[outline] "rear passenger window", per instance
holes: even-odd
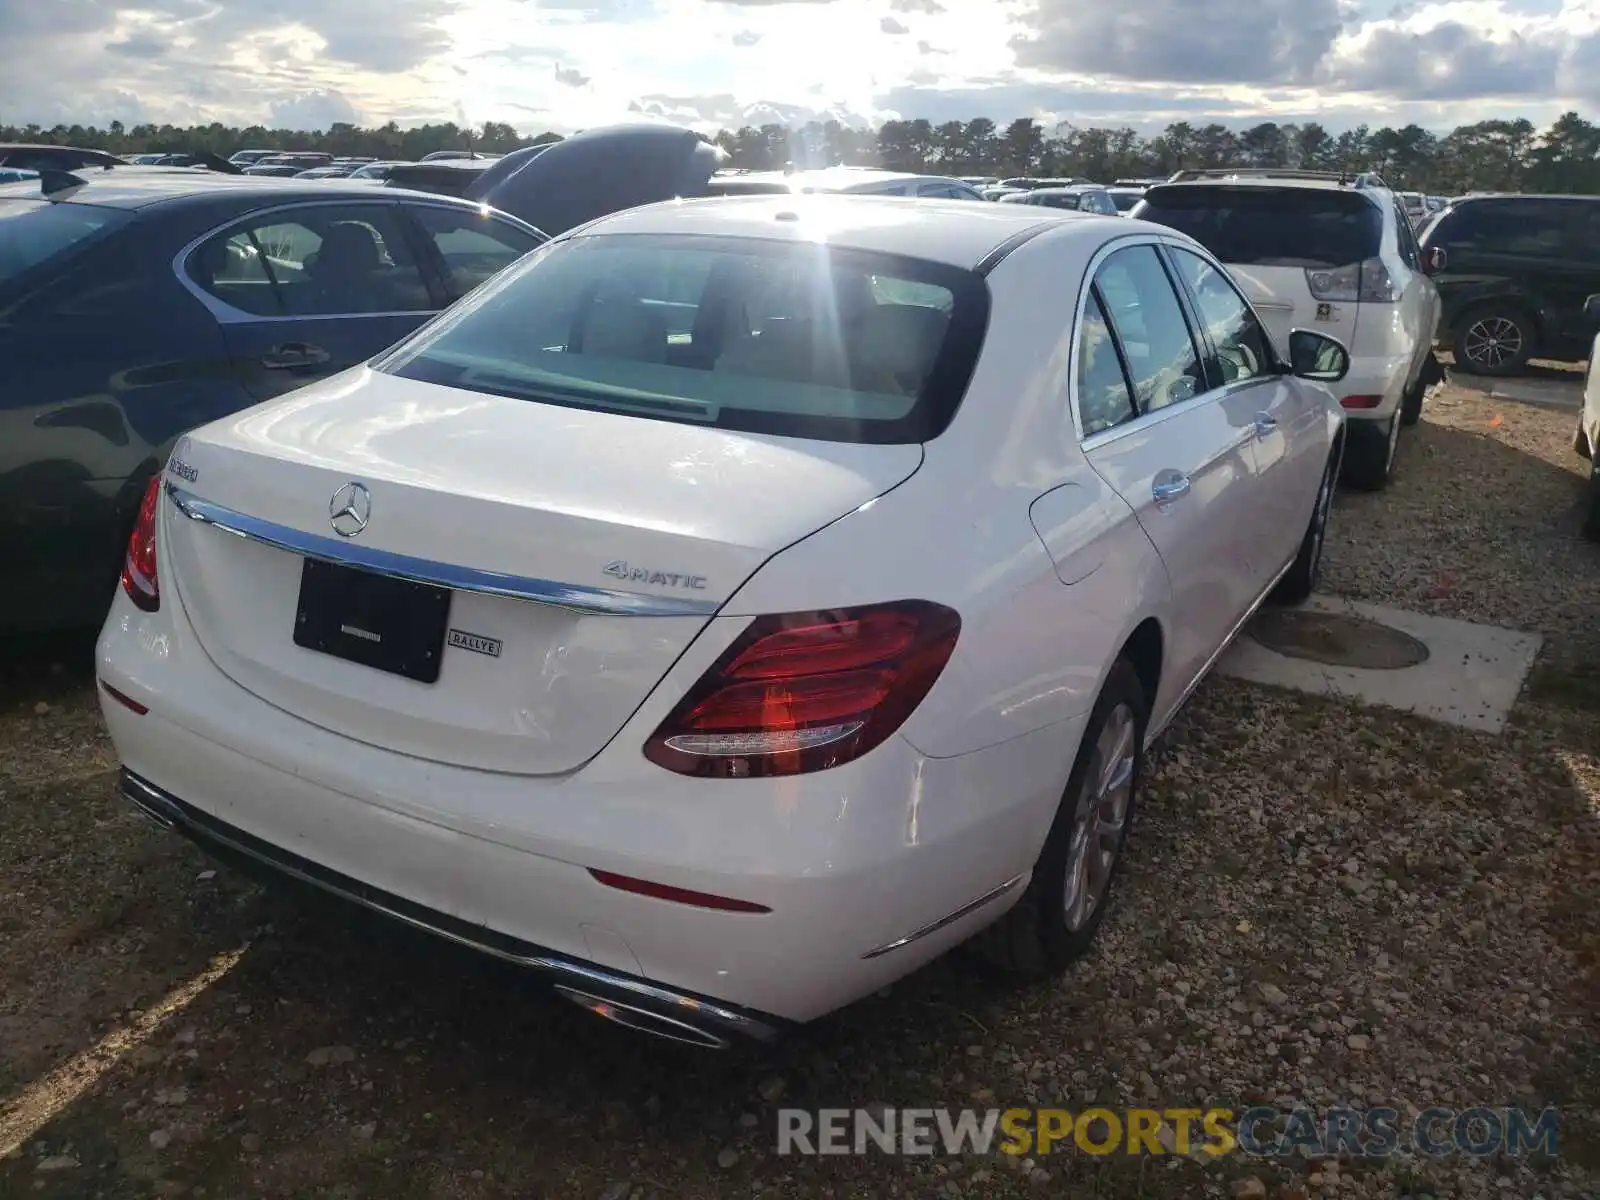
[[[1265,377],[1275,372],[1275,362],[1268,338],[1254,313],[1228,280],[1211,264],[1189,251],[1173,247],[1170,251],[1177,271],[1195,298],[1196,306],[1216,354],[1223,384],[1231,384]]]
[[[420,205],[410,210],[438,250],[445,272],[451,300],[458,299],[540,244],[539,239],[503,221],[474,212]]]
[[[280,211],[222,232],[195,250],[185,267],[191,279],[213,296],[241,312],[263,316],[329,316],[433,311],[436,307],[392,208],[383,205],[328,205]]]
[[[1558,255],[1561,249],[1561,211],[1557,203],[1534,200],[1470,202],[1455,209],[1442,220],[1429,242],[1459,253],[1548,257]]]
[[[1172,283],[1153,245],[1140,245],[1121,250],[1108,257],[1095,276],[1095,283],[1126,358],[1137,410],[1142,414],[1157,411],[1189,399],[1205,390],[1203,366]]]
[[[1076,371],[1079,411],[1084,437],[1093,436],[1131,419],[1136,415],[1120,357],[1107,320],[1096,293],[1091,291],[1085,310],[1079,338]]]

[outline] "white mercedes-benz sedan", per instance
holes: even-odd
[[[769,1037],[872,992],[974,935],[1002,963],[1030,975],[1055,971],[1086,951],[1103,916],[1139,790],[1144,751],[1264,598],[1303,599],[1314,587],[1345,426],[1331,392],[1349,358],[1332,338],[1300,332],[1287,365],[1225,271],[1187,236],[1135,220],[1014,206],[857,197],[761,197],[662,203],[609,216],[554,239],[372,362],[187,434],[147,494],[97,655],[103,705],[132,803],[223,857],[243,858],[545,974],[560,993],[612,1021],[710,1047]]]

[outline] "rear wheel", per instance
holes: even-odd
[[[1401,413],[1397,411],[1385,421],[1349,420],[1346,426],[1345,479],[1351,486],[1364,491],[1378,491],[1384,489],[1392,479],[1401,425]]]
[[[1600,462],[1591,467],[1588,500],[1583,531],[1585,538],[1591,541],[1600,542]]]
[[[1401,423],[1407,427],[1416,425],[1420,420],[1422,414],[1427,385],[1420,376],[1416,383],[1404,393],[1400,409]]]
[[[1533,354],[1537,333],[1532,321],[1525,313],[1514,307],[1490,304],[1476,307],[1463,314],[1456,327],[1452,344],[1456,365],[1474,374],[1489,376],[1506,376],[1519,371]]]
[[[1028,978],[1044,977],[1062,969],[1086,953],[1106,912],[1133,816],[1143,765],[1143,745],[1149,707],[1137,673],[1126,658],[1118,658],[1088,721],[1068,785],[1024,896],[1004,917],[977,937],[973,947],[1003,970]]]
[[[1314,510],[1298,554],[1287,574],[1279,581],[1270,598],[1274,604],[1293,605],[1302,603],[1311,596],[1320,577],[1320,566],[1335,482],[1338,453],[1337,448],[1328,460],[1316,497]]]

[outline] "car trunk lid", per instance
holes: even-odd
[[[772,554],[896,486],[921,465],[919,445],[861,445],[764,436],[550,405],[396,378],[360,368],[190,434],[173,454],[163,540],[177,595],[202,646],[225,674],[260,698],[315,724],[363,742],[429,760],[517,773],[546,774],[575,770],[609,743],[719,607]],[[375,573],[421,580],[447,594],[447,619],[420,594],[351,596],[349,576],[337,571],[341,613],[309,612],[310,627],[334,652],[309,647],[302,589],[326,588],[328,572],[306,561],[343,561],[366,592]],[[421,654],[443,636],[430,683],[340,655]],[[395,613],[413,610],[432,632],[397,624]],[[361,484],[367,499],[351,508],[349,484]]]

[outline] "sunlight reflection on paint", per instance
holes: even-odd
[[[19,1148],[92,1087],[130,1051],[151,1039],[165,1021],[184,1010],[207,988],[221,979],[235,967],[249,948],[248,944],[215,957],[204,971],[174,989],[135,1019],[115,1028],[94,1045],[25,1088],[19,1096],[0,1105],[0,1159]]]

